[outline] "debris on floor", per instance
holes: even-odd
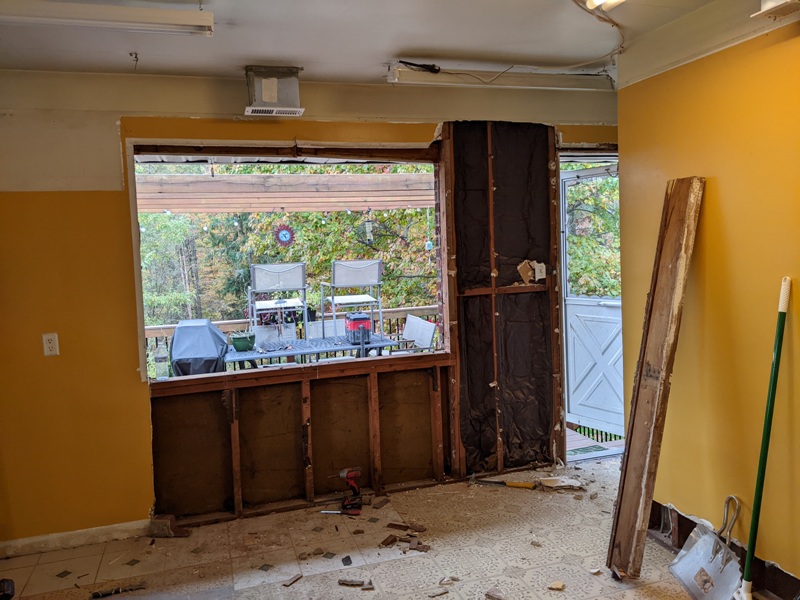
[[[366,584],[364,580],[354,579],[339,579],[337,583],[341,586],[352,587],[362,587]]]
[[[428,529],[426,527],[418,523],[412,522],[410,522],[407,527],[416,532],[424,532]]]
[[[175,516],[171,515],[157,515],[152,517],[148,525],[147,532],[147,537],[156,538],[188,537],[191,533],[191,529],[181,527],[177,525]]]
[[[505,596],[504,592],[497,587],[493,587],[487,591],[486,590],[485,596],[486,600],[506,600],[506,596]]]
[[[408,530],[410,528],[408,525],[399,523],[389,523],[385,526],[388,528],[404,531]]]
[[[453,576],[447,576],[442,578],[439,582],[439,586],[443,587],[452,585],[455,583],[460,581],[461,580],[457,577]]]
[[[303,577],[302,574],[297,574],[289,580],[281,584],[285,587],[289,587],[291,586]]]
[[[379,545],[379,547],[387,547],[385,548],[391,547],[397,543],[398,537],[392,534],[388,535]]]
[[[562,581],[555,581],[548,584],[548,590],[557,591],[563,591],[566,587],[564,582]]]
[[[449,590],[445,589],[441,589],[443,590],[436,591],[429,594],[428,595],[429,598],[434,598],[449,594]]]
[[[92,599],[105,598],[112,596],[139,590],[145,589],[145,585],[141,584],[125,587],[119,587],[93,592],[91,596]]]
[[[372,503],[372,508],[375,509],[380,509],[387,505],[389,503],[389,499],[386,497],[384,497]]]
[[[560,476],[556,477],[544,477],[536,480],[545,490],[580,490],[585,491],[585,488],[581,481],[573,478]]]
[[[375,587],[371,579],[369,580],[368,580],[366,584],[361,587],[362,592],[363,591],[371,591],[375,590]]]

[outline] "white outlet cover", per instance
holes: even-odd
[[[46,333],[42,335],[44,355],[47,356],[55,356],[59,355],[59,348],[58,337],[57,333]]]

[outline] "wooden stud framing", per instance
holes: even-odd
[[[380,410],[379,399],[378,378],[377,373],[369,373],[368,385],[369,401],[368,410],[369,420],[370,473],[371,475],[372,486],[376,494],[383,494],[383,483],[381,463],[380,438]]]
[[[305,485],[306,499],[310,502],[314,502],[314,483],[312,453],[311,420],[311,404],[310,379],[304,378],[301,382],[301,399],[302,422],[303,458]]]
[[[442,133],[438,183],[439,209],[439,219],[443,229],[440,241],[442,248],[440,255],[446,264],[446,269],[442,269],[444,276],[440,286],[443,294],[443,321],[449,335],[445,336],[445,347],[450,353],[453,362],[446,370],[448,393],[450,433],[450,461],[451,471],[454,477],[461,478],[466,477],[466,458],[461,435],[460,382],[459,324],[457,283],[456,242],[454,198],[453,187],[455,177],[453,159],[452,123],[444,123]]]
[[[699,176],[668,181],[650,288],[645,311],[642,342],[635,375],[629,424],[607,561],[609,568],[637,578],[640,573],[649,520],[670,387],[670,381],[677,343],[688,271],[693,248],[705,180]]]
[[[234,498],[234,509],[235,515],[240,516],[243,511],[243,507],[241,477],[241,463],[239,422],[238,417],[239,412],[238,401],[239,403],[238,394],[236,389],[227,389],[222,391],[222,401],[226,408],[228,413],[228,420],[230,424],[232,471],[232,479]]]
[[[498,272],[496,264],[495,233],[494,202],[494,194],[495,186],[493,164],[494,159],[493,150],[492,122],[487,122],[488,168],[489,189],[488,187],[489,250],[491,289],[492,339],[493,382],[491,382],[495,406],[496,448],[496,467],[498,472],[502,472],[504,468],[504,448],[500,415],[498,373],[497,326],[498,315],[496,303],[496,280]]]
[[[429,393],[431,412],[432,454],[433,469],[435,481],[443,481],[444,477],[443,448],[442,410],[440,372],[438,367],[433,367],[431,370]]]
[[[561,321],[561,297],[560,270],[555,268],[560,262],[561,221],[559,159],[556,147],[556,131],[551,126],[548,133],[548,145],[549,149],[548,162],[550,221],[550,246],[549,263],[554,266],[554,273],[547,275],[547,285],[550,303],[551,330],[556,332],[552,337],[552,389],[553,415],[551,431],[551,443],[554,462],[557,458],[566,464],[566,413],[564,404],[562,374],[563,370],[562,335],[563,329]]]

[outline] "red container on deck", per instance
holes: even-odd
[[[345,313],[345,330],[348,343],[355,344],[370,343],[371,320],[370,316],[364,313],[358,312]]]

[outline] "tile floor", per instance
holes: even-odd
[[[642,577],[637,582],[621,583],[613,581],[604,566],[620,464],[619,457],[579,462],[558,471],[581,479],[587,487],[586,493],[530,491],[526,489],[453,484],[390,495],[391,503],[378,510],[367,506],[359,517],[318,514],[323,507],[242,520],[196,528],[189,538],[156,539],[140,538],[0,560],[0,577],[11,577],[16,583],[18,597],[29,599],[88,599],[94,592],[143,586],[112,597],[164,599],[342,599],[346,598],[425,599],[446,589],[444,600],[483,599],[488,589],[498,587],[508,599],[683,599],[688,597],[666,569],[674,555],[648,540]],[[389,523],[413,523],[427,527],[418,537],[431,548],[427,553],[378,546],[390,533],[403,534],[385,526]],[[339,578],[372,580],[374,592],[338,585]],[[543,474],[532,471],[508,474],[505,479],[530,481]],[[548,591],[548,585],[559,580],[565,583],[564,591]],[[459,578],[457,582],[444,588],[438,584],[443,577]],[[290,587],[282,585],[299,573],[303,576]]]

